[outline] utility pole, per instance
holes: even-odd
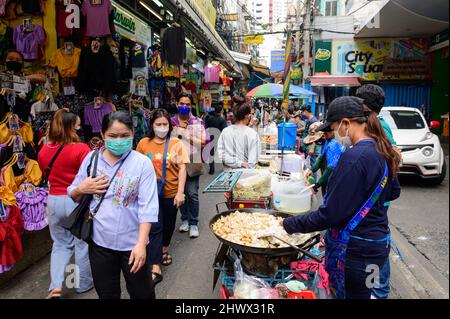
[[[300,21],[301,21],[302,7],[302,2],[301,0],[297,0],[297,5],[295,22],[292,25],[293,30],[295,28],[299,30],[299,31],[296,32],[296,47],[295,51],[298,57],[300,55],[301,45],[301,35],[300,28],[299,28],[301,24]]]
[[[303,79],[303,86],[305,86],[307,78],[309,77],[310,73],[310,67],[309,62],[311,42],[311,22],[312,4],[311,0],[306,0],[305,3],[306,11],[306,15],[304,23],[304,56]]]

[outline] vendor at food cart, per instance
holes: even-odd
[[[345,152],[346,148],[336,141],[334,132],[326,123],[317,128],[315,134],[320,135],[317,133],[322,133],[322,137],[316,141],[316,144],[321,145],[321,151],[320,156],[305,175],[308,180],[308,184],[315,185],[313,188],[315,192],[318,192],[320,188],[322,188],[322,192],[325,196],[328,181],[333,171],[336,167],[342,154]],[[322,173],[318,180],[314,175],[320,168]]]
[[[330,128],[335,132],[336,140],[343,145],[351,148],[342,155],[329,181],[324,203],[318,210],[307,215],[287,218],[282,224],[288,233],[307,233],[326,230],[326,255],[325,266],[330,275],[330,282],[336,298],[359,299],[371,299],[371,286],[366,284],[368,277],[375,274],[365,272],[370,264],[382,269],[388,258],[390,249],[389,222],[384,203],[400,197],[400,187],[397,177],[400,159],[387,138],[375,113],[364,107],[363,100],[355,97],[342,97],[333,101],[330,105],[325,126]]]

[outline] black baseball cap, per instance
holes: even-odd
[[[334,99],[329,106],[325,123],[316,130],[318,131],[327,132],[331,131],[331,127],[332,123],[340,121],[345,118],[350,118],[363,117],[368,114],[364,111],[364,100],[357,97],[351,96],[346,96]]]

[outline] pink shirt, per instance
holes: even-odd
[[[86,0],[83,2],[82,11],[83,15],[85,15],[87,19],[87,31],[86,35],[90,37],[103,36],[110,35],[111,33],[109,22],[109,16],[112,10],[112,8],[110,0],[102,0],[102,5],[92,5],[92,0]]]
[[[205,82],[208,83],[220,83],[220,76],[221,70],[222,70],[220,66],[214,66],[208,67],[208,66],[204,68]]]

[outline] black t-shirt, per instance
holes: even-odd
[[[139,44],[135,44],[133,47],[131,58],[131,63],[133,68],[142,68],[146,67],[147,61],[146,63],[145,48]]]
[[[21,0],[20,3],[21,3],[23,12],[27,14],[36,15],[41,15],[42,13],[41,9],[40,2],[39,0]]]
[[[32,104],[21,98],[17,97],[16,98],[16,104],[12,111],[19,116],[20,120],[21,120],[28,123],[29,119],[31,111],[31,106]],[[5,115],[9,112],[10,112],[10,107],[7,103],[7,101],[5,97],[4,96],[0,96],[0,120],[3,120]]]

